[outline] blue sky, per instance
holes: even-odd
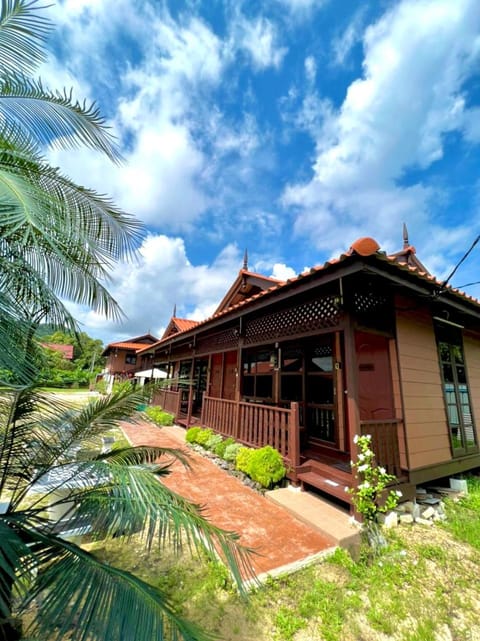
[[[386,252],[401,249],[403,222],[420,259],[441,279],[449,273],[480,231],[480,162],[480,6],[477,0],[402,0],[398,1],[302,0],[203,0],[64,0],[47,10],[58,28],[49,43],[52,55],[40,73],[50,87],[74,87],[75,96],[97,101],[118,140],[126,162],[119,168],[90,151],[51,152],[51,160],[78,182],[110,195],[118,205],[144,221],[147,232],[136,263],[116,266],[110,287],[128,317],[117,326],[82,308],[73,308],[85,331],[108,342],[150,331],[158,335],[167,324],[175,303],[179,316],[200,319],[212,313],[241,267],[244,248],[248,248],[250,269],[283,279],[346,251],[359,236],[373,236]],[[477,248],[455,275],[454,285],[480,280]],[[469,287],[468,293],[479,296],[479,287]]]

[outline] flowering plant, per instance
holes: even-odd
[[[385,492],[386,488],[390,482],[394,481],[396,477],[386,472],[385,468],[377,465],[375,461],[375,455],[371,447],[371,435],[356,436],[353,439],[358,449],[357,460],[350,463],[358,480],[357,487],[347,487],[346,491],[352,495],[352,502],[357,512],[362,515],[367,524],[375,521],[377,514],[386,512],[396,507],[402,494],[398,491]]]

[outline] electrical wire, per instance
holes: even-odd
[[[454,268],[445,281],[442,282],[441,286],[441,290],[443,290],[451,279],[459,267],[466,259],[477,244],[480,240],[480,235],[475,239],[470,247]]]

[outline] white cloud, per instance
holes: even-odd
[[[304,62],[305,72],[306,78],[308,83],[313,84],[316,78],[317,68],[315,58],[312,56],[308,56]]]
[[[250,20],[239,14],[233,23],[233,37],[238,47],[242,48],[250,55],[254,68],[258,70],[263,70],[269,67],[279,68],[288,50],[287,48],[278,44],[279,37],[277,29],[271,21],[263,17]]]
[[[436,195],[432,188],[421,184],[402,186],[397,183],[409,168],[426,168],[443,154],[444,134],[464,127],[464,99],[462,92],[464,80],[473,72],[479,51],[480,14],[476,0],[403,0],[367,29],[364,36],[363,76],[350,85],[345,100],[338,110],[327,109],[316,137],[317,155],[312,168],[313,176],[309,183],[289,185],[284,193],[284,203],[297,211],[296,232],[311,235],[317,247],[328,249],[337,244],[338,230],[342,228],[342,236],[353,239],[369,230],[383,244],[398,246],[402,222],[406,220],[418,239],[420,235],[428,252],[429,242],[435,244],[440,228],[430,216],[430,204]]]
[[[307,16],[312,10],[322,8],[330,0],[278,0],[276,1],[282,5],[294,14],[302,14]]]
[[[333,56],[333,63],[339,66],[343,66],[347,63],[349,55],[352,49],[361,39],[362,35],[365,12],[366,7],[361,7],[354,15],[343,32],[335,37],[332,44]]]
[[[282,281],[285,281],[289,279],[295,278],[297,274],[296,274],[295,270],[283,263],[275,263],[272,268],[272,272],[271,275],[272,277]]]
[[[168,323],[175,304],[177,308],[177,316],[201,321],[213,313],[233,281],[241,264],[241,255],[237,247],[231,244],[224,247],[211,265],[193,265],[189,260],[184,242],[181,238],[175,238],[162,235],[149,235],[142,244],[138,260],[134,263],[117,265],[112,275],[114,280],[108,290],[128,314],[128,318],[119,325],[108,321],[96,313],[76,306],[72,307],[75,316],[90,335],[101,338],[107,342],[145,333],[149,330],[157,336]]]

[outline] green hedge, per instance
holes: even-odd
[[[146,408],[145,412],[150,419],[158,425],[162,426],[169,425],[174,425],[174,420],[173,415],[169,413],[164,411],[161,407],[157,406],[150,406]]]
[[[227,461],[235,464],[236,469],[244,473],[267,489],[285,477],[286,471],[281,454],[269,445],[258,449],[250,448],[237,443],[230,437],[226,439],[209,428],[203,428],[199,426],[193,426],[186,431],[186,442],[191,443],[196,443],[212,451],[218,456]]]

